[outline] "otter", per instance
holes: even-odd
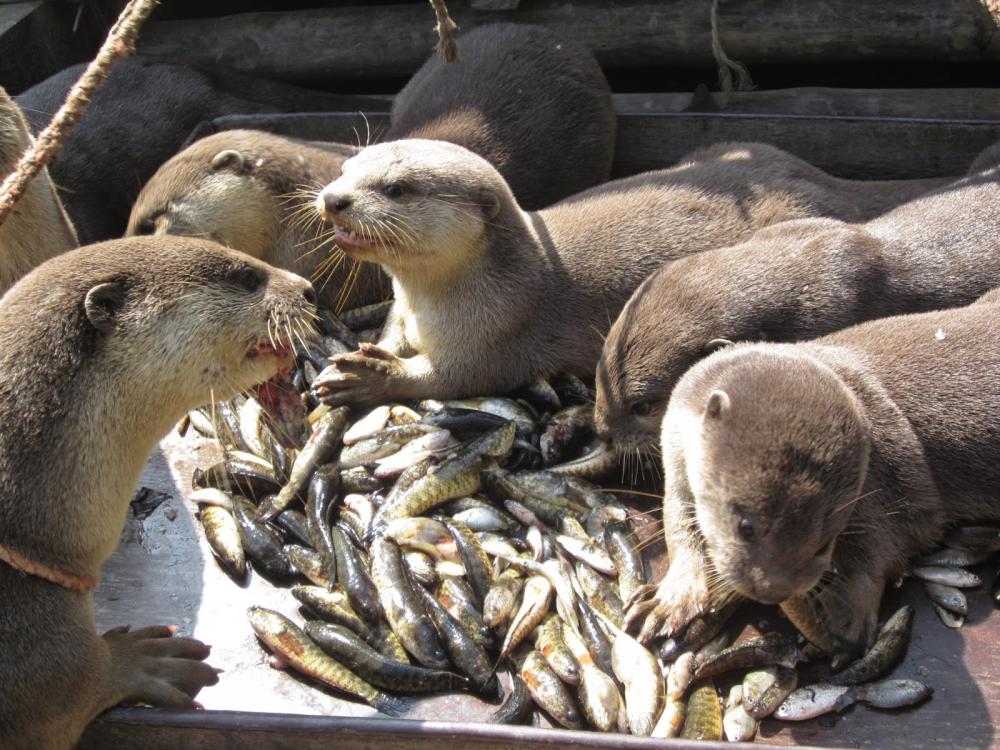
[[[624,450],[654,446],[664,410],[674,384],[693,363],[727,341],[750,340],[792,341],[819,336],[865,320],[964,305],[1000,283],[1000,168],[990,165],[989,150],[976,160],[983,169],[905,204],[863,225],[828,219],[802,219],[761,229],[745,243],[716,249],[666,264],[636,290],[608,333],[597,370],[595,424],[598,433]]]
[[[369,402],[387,398],[452,397],[503,392],[563,370],[592,380],[606,331],[635,288],[664,262],[749,237],[757,228],[784,220],[821,213],[853,218],[873,211],[875,185],[849,191],[833,178],[781,150],[762,144],[721,144],[697,151],[675,167],[606,183],[532,214],[522,211],[501,175],[486,160],[454,144],[414,139],[374,145],[343,163],[343,175],[325,188],[317,198],[317,210],[336,227],[335,243],[353,258],[380,264],[393,278],[395,302],[380,342],[338,357],[317,382],[323,399],[330,403]]]
[[[31,182],[15,208],[0,227],[0,295],[4,294],[17,280],[33,268],[50,258],[77,247],[76,233],[60,202],[49,177],[47,169],[43,168]],[[4,89],[0,86],[0,183],[13,171],[22,156],[32,143],[32,138],[22,112]]]
[[[490,23],[462,35],[459,44],[460,57],[455,63],[446,63],[434,53],[394,98],[386,140],[411,139],[443,140],[458,144],[484,157],[503,175],[522,208],[534,211],[610,178],[615,144],[616,118],[609,86],[592,52],[546,27],[511,23]]]
[[[738,344],[713,354],[690,369],[674,388],[661,428],[665,477],[664,526],[671,564],[653,599],[636,606],[649,611],[640,635],[645,639],[674,634],[707,609],[710,599],[731,592],[771,605],[803,598],[821,619],[836,652],[854,653],[875,640],[879,604],[887,581],[899,579],[911,558],[939,543],[948,525],[964,519],[996,519],[1000,513],[1000,393],[995,386],[1000,378],[1000,296],[995,292],[966,307],[870,321],[810,342]]]
[[[293,362],[291,343],[272,339],[269,332],[303,327],[313,313],[315,296],[307,281],[205,240],[182,238],[131,238],[88,246],[50,259],[23,278],[0,300],[0,591],[4,603],[0,617],[0,746],[7,748],[70,748],[90,719],[120,701],[189,708],[199,688],[217,682],[216,672],[204,662],[210,648],[194,639],[173,637],[173,627],[119,628],[96,635],[92,594],[101,565],[118,542],[132,492],[147,458],[157,442],[188,410],[265,381]]]
[[[199,69],[182,63],[134,56],[117,61],[103,86],[95,93],[91,105],[51,163],[51,174],[83,245],[122,236],[133,201],[144,183],[150,179],[158,167],[180,149],[191,132],[203,121],[230,114],[319,111],[385,111],[389,105],[380,99],[332,94],[218,69]],[[16,97],[35,133],[48,124],[87,65],[76,65],[61,71]]]
[[[128,223],[126,235],[176,235],[205,237],[311,279],[324,305],[334,308],[353,307],[383,300],[390,291],[388,280],[375,265],[360,266],[330,246],[329,232],[322,234],[322,223],[312,209],[312,197],[319,188],[339,176],[343,161],[358,151],[354,147],[333,143],[302,141],[253,130],[230,130],[203,138],[163,164],[139,194]]]
[[[557,38],[542,27],[490,23],[463,36],[460,61],[447,65],[433,54],[394,99],[387,138],[422,137],[459,143],[484,157],[500,170],[524,205],[536,208],[607,179],[613,158],[615,119],[609,86],[593,56],[582,47]],[[316,226],[297,212],[303,203],[291,197],[293,191],[317,190],[339,176],[341,162],[358,150],[343,144],[302,141],[253,131],[234,129],[198,141],[162,165],[139,194],[128,223],[127,234],[176,234],[206,236],[314,280],[326,305],[351,307],[385,299],[389,292],[388,280],[370,263],[359,270],[335,248],[317,238]]]

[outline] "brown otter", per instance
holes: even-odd
[[[537,210],[574,193],[609,179],[615,144],[616,119],[609,86],[593,54],[583,46],[562,37],[551,28],[521,24],[497,23],[482,25],[460,36],[460,60],[446,64],[436,53],[429,58],[394,99],[386,141],[404,138],[444,140],[463,146],[485,158],[503,175],[521,206],[528,210]]]
[[[49,178],[47,169],[43,169],[31,182],[15,208],[0,227],[0,296],[23,275],[46,260],[76,247],[77,243],[76,233],[63,208]],[[30,145],[32,140],[27,124],[19,108],[0,86],[0,183],[14,170],[20,158]]]
[[[862,321],[908,312],[919,312],[967,304],[1000,282],[1000,168],[987,168],[923,196],[865,224],[855,225],[829,219],[806,219],[763,228],[745,243],[713,250],[667,264],[638,287],[609,332],[597,370],[596,426],[599,433],[625,449],[655,445],[669,393],[686,369],[722,341],[753,340],[792,341],[822,335]],[[988,165],[985,153],[978,161]]]
[[[223,399],[268,378],[292,361],[290,345],[270,338],[269,331],[302,326],[313,309],[314,293],[306,281],[208,241],[185,238],[135,238],[88,246],[51,259],[24,277],[0,301],[0,594],[4,603],[0,617],[0,746],[7,748],[69,748],[97,713],[121,701],[188,708],[199,689],[216,681],[214,669],[202,663],[210,649],[195,639],[172,638],[172,628],[117,629],[96,635],[91,593],[101,565],[118,542],[131,494],[154,445],[187,411],[214,398]]]
[[[1000,378],[1000,308],[996,291],[968,307],[875,320],[810,342],[797,344],[736,344],[693,366],[676,385],[663,421],[662,445],[667,493],[664,500],[664,525],[671,566],[659,586],[643,629],[645,639],[676,632],[704,610],[710,598],[730,591],[769,604],[804,596],[821,618],[838,650],[852,651],[874,640],[879,605],[886,582],[901,577],[911,557],[939,542],[948,524],[964,519],[996,519],[1000,513],[1000,406],[996,384]]]
[[[501,175],[485,160],[460,147],[438,141],[406,140],[371,146],[344,163],[342,176],[322,190],[316,208],[337,226],[335,243],[354,258],[378,263],[393,276],[395,303],[379,345],[339,357],[318,381],[326,401],[341,403],[415,397],[443,398],[504,391],[563,370],[591,379],[607,329],[636,286],[666,261],[747,238],[757,228],[791,218],[820,214],[854,217],[873,211],[878,184],[852,188],[779,149],[762,144],[722,144],[699,150],[674,167],[607,183],[535,213],[522,212]]]
[[[318,111],[384,111],[388,106],[379,99],[337,95],[218,69],[202,70],[179,62],[145,59],[140,56],[118,60],[104,85],[96,92],[91,105],[51,164],[51,174],[83,245],[122,236],[132,203],[140,188],[167,159],[174,155],[199,123],[228,114]],[[57,73],[16,97],[35,133],[47,125],[86,66],[78,65]]]
[[[339,175],[343,161],[358,151],[354,147],[333,143],[301,141],[253,130],[232,130],[203,138],[163,164],[139,194],[128,223],[127,235],[177,235],[205,237],[313,280],[323,303],[332,307],[352,307],[386,299],[390,283],[376,266],[360,266],[330,246],[329,231],[322,237],[321,222],[312,209],[309,195]]]

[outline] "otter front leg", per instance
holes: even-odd
[[[313,382],[313,389],[321,402],[332,406],[373,403],[389,399],[420,398],[435,393],[435,374],[428,357],[421,355],[403,358],[377,345],[362,343],[358,351],[331,357],[331,365],[322,371]]]
[[[651,599],[633,603],[627,615],[629,621],[634,622],[645,615],[639,635],[640,642],[647,643],[659,638],[671,637],[681,632],[692,620],[708,612],[711,604],[707,572],[708,562],[700,552],[687,545],[670,546],[671,553],[670,566]]]
[[[101,711],[119,703],[144,703],[155,706],[178,708],[194,708],[199,705],[192,699],[203,687],[217,684],[218,672],[203,661],[210,654],[210,647],[196,639],[173,636],[175,629],[170,626],[155,626],[132,630],[127,625],[107,631],[102,637],[108,651],[109,661],[108,678],[96,710]]]

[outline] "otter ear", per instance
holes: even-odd
[[[84,303],[86,315],[91,324],[98,330],[105,333],[110,333],[115,328],[115,317],[125,301],[125,284],[119,280],[100,284],[91,288],[86,295]]]
[[[705,419],[719,419],[726,415],[731,407],[731,403],[730,398],[726,392],[720,389],[712,391],[708,399],[705,410]]]
[[[733,344],[733,342],[727,339],[721,338],[715,338],[706,343],[703,348],[703,353],[705,356],[725,347]]]
[[[226,149],[216,154],[213,158],[211,164],[213,170],[218,171],[225,168],[231,168],[237,172],[246,170],[246,161],[240,152],[232,149]]]

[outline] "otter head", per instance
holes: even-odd
[[[709,560],[724,585],[751,599],[772,605],[813,588],[830,568],[838,536],[850,517],[866,476],[870,444],[868,423],[854,395],[832,370],[788,346],[735,346],[698,364],[677,385],[664,426],[666,452],[668,424],[674,414],[683,414],[683,450],[687,481],[694,501],[694,511]],[[683,410],[674,413],[674,403],[683,404]]]
[[[163,164],[143,188],[133,207],[125,236],[176,235],[205,238],[270,262],[281,230],[280,208],[273,189],[259,173],[264,161],[248,141],[249,136],[239,130],[216,134],[198,141]]]
[[[316,197],[316,210],[335,228],[334,243],[355,259],[380,263],[394,274],[432,270],[437,274],[467,265],[482,244],[485,235],[502,210],[520,210],[500,173],[481,157],[457,145],[440,141],[409,139],[369,146],[343,164],[342,176],[327,185]]]
[[[685,275],[680,268],[673,270],[681,261],[669,264],[644,281],[636,290],[612,326],[606,338],[596,372],[595,430],[604,440],[611,441],[620,451],[637,450],[655,450],[668,400],[676,382],[698,360],[730,342],[726,339],[712,337],[707,332],[718,328],[708,323],[718,318],[718,312],[705,304],[705,295],[687,294],[674,288],[674,278]]]
[[[314,312],[315,293],[308,281],[217,244],[192,238],[164,237],[114,240],[73,251],[43,264],[14,287],[3,299],[0,338],[27,358],[38,357],[40,370],[66,371],[51,378],[80,388],[80,402],[106,393],[122,414],[171,424],[189,410],[214,399],[226,399],[273,376],[291,364],[294,333],[303,334]],[[56,341],[51,352],[31,340]],[[24,326],[24,315],[31,315],[32,325]]]

